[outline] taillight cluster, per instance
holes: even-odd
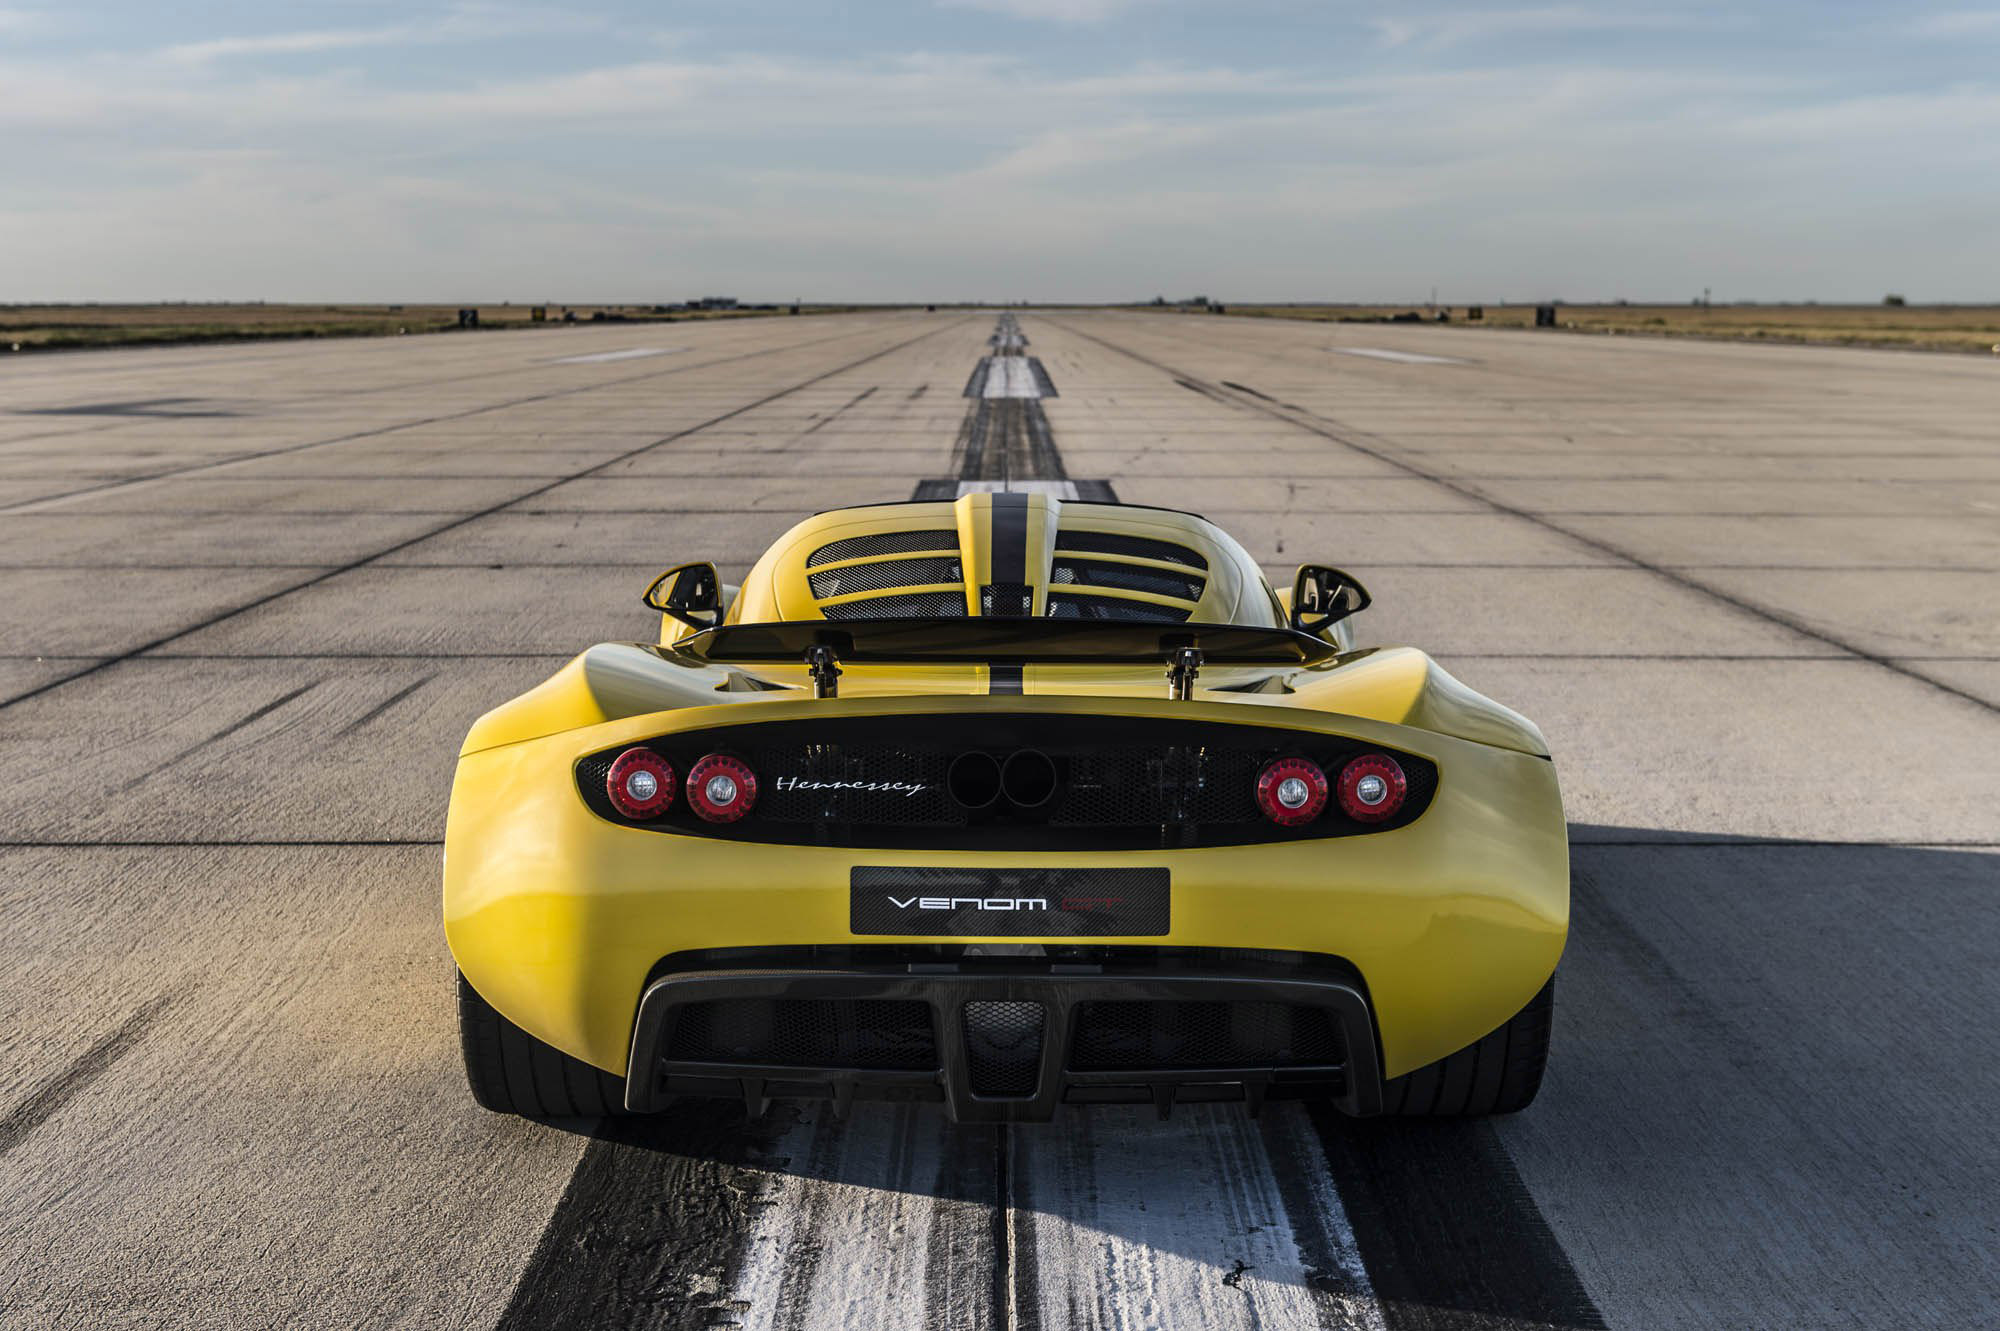
[[[629,819],[644,821],[659,817],[671,807],[678,789],[673,766],[649,748],[637,747],[624,751],[612,764],[606,778],[606,794],[616,810]],[[710,754],[697,761],[688,772],[685,784],[688,804],[699,817],[713,823],[732,823],[746,815],[756,803],[757,779],[749,767],[739,760],[722,754]]]
[[[1306,758],[1281,758],[1267,765],[1259,775],[1256,791],[1259,806],[1270,821],[1285,827],[1303,826],[1318,817],[1329,800],[1329,781],[1322,767]],[[1377,824],[1394,816],[1403,805],[1409,787],[1402,767],[1388,755],[1376,753],[1354,758],[1343,767],[1331,788],[1343,812],[1354,821]]]
[[[617,811],[630,819],[644,820],[659,816],[671,806],[676,794],[676,775],[671,765],[649,749],[633,748],[620,755],[612,764],[607,775],[607,795]]]

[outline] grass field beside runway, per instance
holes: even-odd
[[[1692,304],[1582,304],[1557,305],[1558,328],[1574,332],[1879,347],[1992,354],[2000,347],[2000,305]],[[1414,313],[1429,321],[1433,313],[1428,306],[1268,305],[1227,305],[1228,315],[1324,322],[1378,322]],[[1468,320],[1465,300],[1445,307],[1455,327],[1479,329],[1514,329],[1534,327],[1536,303],[1484,304],[1479,321]]]
[[[0,352],[77,349],[240,340],[394,336],[448,331],[459,327],[459,308],[477,308],[481,330],[535,327],[533,303],[448,305],[164,302],[153,304],[0,304]],[[786,309],[670,310],[655,304],[557,304],[542,305],[548,320],[561,323],[567,310],[580,322],[652,323],[759,317],[785,313]],[[806,313],[849,307],[807,306]]]

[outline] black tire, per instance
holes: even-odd
[[[1410,1117],[1475,1117],[1516,1112],[1527,1107],[1537,1095],[1546,1065],[1552,1025],[1554,977],[1515,1016],[1481,1040],[1438,1061],[1384,1083],[1384,1115]]]
[[[459,1026],[465,1070],[474,1099],[487,1110],[536,1118],[596,1117],[624,1114],[625,1079],[603,1071],[563,1053],[525,1033],[486,1003],[461,974],[456,974]]]

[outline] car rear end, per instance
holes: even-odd
[[[1354,1114],[1378,1110],[1384,1082],[1478,1041],[1531,1001],[1553,972],[1567,925],[1567,841],[1553,772],[1546,758],[1411,728],[1260,702],[996,695],[772,701],[634,717],[462,754],[447,835],[447,931],[462,972],[496,1010],[540,1041],[625,1080],[626,1106],[645,1110],[676,1094],[937,1100],[959,1119],[1044,1119],[1064,1103],[1326,1096]]]

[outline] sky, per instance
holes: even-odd
[[[2000,6],[1738,0],[1734,3],[1358,3],[1299,0],[714,0],[571,4],[350,0],[0,2],[0,300],[658,301],[713,294],[782,301],[1128,300],[1205,294],[1224,301],[1445,301],[1777,299],[2000,301]]]

